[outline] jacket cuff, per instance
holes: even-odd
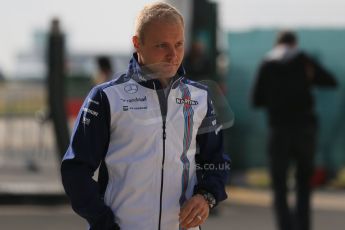
[[[120,228],[118,224],[114,221],[115,218],[113,213],[111,209],[109,207],[105,213],[98,218],[98,220],[93,223],[90,223],[90,230],[120,230]]]

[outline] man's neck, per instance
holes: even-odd
[[[158,79],[162,86],[162,88],[165,88],[169,86],[172,80],[172,78],[158,78]]]

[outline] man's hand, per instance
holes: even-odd
[[[196,194],[189,200],[183,205],[180,211],[179,218],[180,226],[183,228],[187,228],[196,227],[203,224],[205,222],[209,215],[209,206],[207,202],[203,196],[199,194]]]

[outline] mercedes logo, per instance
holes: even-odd
[[[130,85],[126,85],[124,88],[124,90],[128,93],[133,94],[137,92],[138,90],[138,86],[134,84],[128,84]]]

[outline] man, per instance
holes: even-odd
[[[283,31],[278,36],[276,45],[272,51],[270,51],[259,68],[253,95],[253,104],[257,107],[263,107],[267,109],[270,127],[269,152],[269,157],[270,171],[274,195],[274,205],[277,218],[277,223],[280,230],[288,230],[292,229],[305,230],[310,230],[310,179],[313,173],[317,125],[317,121],[314,109],[314,102],[311,91],[313,86],[335,86],[336,82],[333,76],[305,53],[297,48],[297,39],[295,33],[288,31]],[[287,202],[287,194],[288,190],[287,183],[288,168],[291,161],[294,161],[296,165],[296,180],[297,198],[296,211],[293,216],[289,209]]]
[[[184,65],[187,72],[188,72],[189,78],[193,80],[193,81],[197,81],[208,80],[212,78],[212,69],[211,64],[212,64],[207,54],[206,53],[205,46],[203,42],[198,40],[196,40],[192,42],[191,47],[189,53],[185,56],[184,61]]]
[[[96,60],[97,64],[97,71],[95,75],[94,77],[93,75],[93,81],[94,85],[97,85],[108,81],[111,79],[113,72],[111,61],[109,57],[107,56],[98,56]]]
[[[206,87],[186,79],[181,63],[184,55],[184,24],[182,16],[175,8],[165,3],[155,3],[144,7],[137,18],[135,35],[131,38],[136,51],[131,59],[128,70],[125,74],[119,75],[116,79],[93,88],[85,101],[77,119],[70,145],[63,160],[61,168],[62,181],[67,194],[70,198],[74,210],[88,221],[92,230],[122,229],[127,230],[139,229],[144,230],[163,229],[161,230],[196,229],[207,220],[210,209],[226,198],[225,185],[228,172],[228,161],[223,154],[221,125],[217,123],[216,116]],[[100,164],[98,182],[91,178]]]

